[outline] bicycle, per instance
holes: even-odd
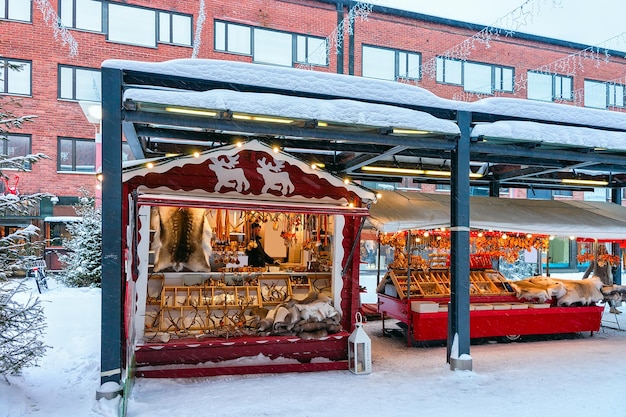
[[[44,291],[48,290],[47,278],[45,270],[46,266],[45,260],[34,260],[28,270],[28,276],[33,278],[34,276],[38,291],[40,294]]]

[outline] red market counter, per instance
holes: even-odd
[[[317,339],[304,339],[294,336],[243,337],[223,338],[206,338],[198,340],[192,337],[173,340],[163,343],[153,342],[141,344],[135,347],[136,376],[159,378],[199,377],[223,375],[317,371],[332,370],[348,370],[347,349],[349,333],[344,331]]]
[[[540,306],[543,308],[515,308],[523,307],[518,299],[512,296],[499,296],[489,297],[470,297],[470,305],[476,308],[490,304],[501,306],[508,303],[514,308],[506,309],[470,309],[470,338],[480,338],[499,337],[515,335],[536,335],[574,333],[586,331],[594,332],[600,329],[603,307],[598,306],[558,307],[547,304]],[[394,318],[407,325],[413,341],[419,342],[447,340],[448,311],[425,312],[410,310],[407,301],[383,294],[378,294],[379,312],[384,316]],[[435,301],[440,306],[446,306],[449,300],[440,298],[420,301]],[[419,300],[410,300],[414,302]]]

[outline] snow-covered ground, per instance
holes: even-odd
[[[608,328],[616,324],[609,323],[591,337],[589,333],[568,339],[510,343],[484,343],[471,346],[473,371],[450,371],[445,359],[446,347],[413,348],[408,346],[398,337],[383,337],[381,321],[369,321],[364,327],[372,339],[373,371],[370,375],[354,375],[346,371],[310,373],[237,376],[185,379],[140,379],[136,381],[128,406],[128,417],[189,416],[335,416],[424,416],[447,415],[493,417],[526,417],[532,415],[626,417],[626,403],[622,400],[626,389],[625,371],[622,367],[626,345],[626,332]],[[100,290],[65,288],[51,281],[49,291],[41,296],[48,324],[46,342],[51,348],[38,367],[26,368],[21,375],[0,379],[0,417],[68,417],[117,416],[118,400],[94,400],[99,385],[100,349]],[[626,318],[619,317],[622,330],[626,328]],[[395,321],[387,320],[386,328],[395,328]],[[605,313],[607,320],[615,320],[615,316]],[[37,293],[31,279],[27,284]]]

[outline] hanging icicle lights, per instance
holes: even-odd
[[[356,2],[353,7],[351,7],[348,13],[327,38],[325,43],[308,54],[307,59],[311,56],[315,56],[323,52],[319,49],[325,46],[326,50],[325,53],[329,61],[330,59],[330,52],[334,49],[335,53],[339,53],[339,48],[344,43],[344,33],[353,34],[354,23],[358,17],[361,22],[366,21],[373,8],[373,5],[365,2]],[[312,70],[312,65],[310,64],[298,64],[296,68]]]
[[[532,70],[533,72],[544,75],[557,75],[574,76],[579,71],[584,72],[585,64],[591,63],[597,68],[601,65],[609,62],[610,56],[609,49],[616,46],[626,44],[626,32],[623,32],[618,35],[612,37],[596,45],[588,47],[584,49],[560,59],[541,66]],[[470,101],[479,100],[486,97],[503,96],[505,93],[501,91],[493,91],[489,94],[469,92],[464,91],[453,95],[453,99],[459,101]],[[516,94],[527,89],[527,84],[528,80],[527,73],[521,73],[514,78],[513,92]],[[569,102],[573,101],[576,106],[584,106],[584,89],[577,89],[572,91],[572,95],[571,100],[554,98],[555,102],[565,101]],[[609,81],[607,84],[614,85],[624,85],[625,76],[618,79]]]
[[[63,45],[68,45],[70,49],[70,58],[78,55],[78,43],[63,24],[60,18],[54,9],[50,4],[48,0],[35,0],[37,7],[42,13],[46,24],[54,29],[54,38],[62,40]]]
[[[513,36],[518,29],[531,23],[541,12],[542,4],[551,4],[553,8],[562,7],[562,0],[528,0],[515,9],[499,19],[491,25],[483,28],[483,29],[464,41],[443,53],[438,55],[440,57],[465,61],[469,58],[473,50],[476,50],[478,45],[484,45],[485,48],[490,48],[490,43],[492,39],[502,36],[508,37]],[[432,79],[436,77],[437,61],[436,57],[426,62],[422,65],[422,75],[430,77]]]
[[[205,19],[206,18],[205,9],[205,0],[200,0],[199,5],[198,18],[197,18],[195,34],[194,35],[193,49],[191,58],[197,58],[201,44],[201,36]]]

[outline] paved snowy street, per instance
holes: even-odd
[[[583,416],[608,416],[623,417],[626,413],[626,405],[620,400],[626,390],[626,379],[621,364],[626,341],[626,332],[614,329],[616,316],[605,313],[605,326],[591,337],[589,333],[557,340],[550,338],[528,342],[475,344],[471,346],[473,371],[450,371],[445,359],[446,347],[410,347],[398,336],[382,337],[382,321],[370,321],[364,326],[373,342],[373,372],[369,375],[354,375],[347,371],[288,374],[234,376],[188,379],[137,379],[128,404],[128,417],[189,416],[217,415],[221,417],[294,415],[301,416],[431,416],[449,414],[464,416],[497,417],[526,417],[530,415]],[[72,289],[59,286],[51,281],[51,290],[40,296],[46,312],[48,327],[46,342],[51,348],[38,367],[25,369],[22,375],[8,377],[10,384],[0,383],[0,417],[19,417],[116,416],[117,401],[95,400],[95,393],[99,385],[99,361],[100,289]],[[619,317],[621,329],[626,329],[626,313]],[[394,320],[387,320],[386,329],[397,329]],[[32,279],[28,284],[36,292]]]

